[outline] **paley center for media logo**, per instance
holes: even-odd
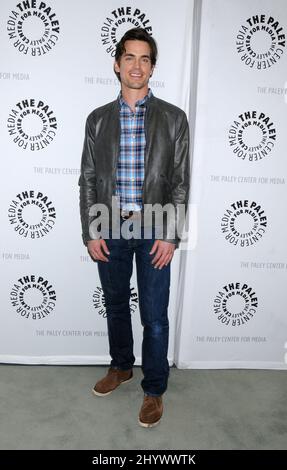
[[[226,241],[235,246],[246,247],[251,246],[258,242],[264,235],[267,229],[267,218],[262,206],[255,201],[246,199],[244,200],[239,200],[231,204],[228,209],[226,209],[221,221],[221,231],[224,235]]]
[[[270,15],[258,14],[250,17],[241,26],[237,35],[236,42],[237,53],[239,54],[241,60],[246,66],[260,70],[267,69],[271,67],[280,60],[285,50],[286,42],[285,34],[282,25],[278,20],[279,19]]]
[[[213,302],[213,311],[220,323],[227,326],[238,327],[246,324],[253,318],[256,313],[258,306],[258,298],[256,293],[252,287],[246,283],[236,282],[231,282],[222,287],[217,294]]]
[[[10,294],[10,300],[17,313],[23,318],[33,320],[39,320],[47,317],[52,313],[56,305],[56,293],[54,287],[45,277],[28,274],[18,279],[12,286]]]
[[[228,136],[229,144],[233,152],[238,158],[251,162],[259,161],[271,153],[275,145],[276,139],[276,129],[271,118],[264,113],[254,110],[242,113],[235,119],[230,127]]]
[[[41,56],[51,51],[55,46],[59,39],[60,29],[59,22],[55,13],[48,3],[36,0],[25,0],[16,4],[14,8],[10,13],[7,22],[7,29],[9,40],[13,43],[14,48],[25,55],[36,56]]]
[[[113,57],[115,56],[116,45],[127,30],[137,27],[143,28],[152,36],[152,28],[150,20],[145,12],[134,6],[125,6],[116,8],[110,12],[104,21],[101,30],[101,41],[107,53]]]
[[[22,237],[32,239],[41,238],[48,234],[54,227],[56,220],[56,211],[52,201],[48,197],[48,196],[39,191],[30,190],[26,191],[23,191],[17,194],[10,204],[8,210],[8,219],[15,232]]]
[[[57,129],[57,120],[53,111],[49,105],[42,100],[37,100],[32,98],[19,101],[10,111],[7,121],[7,129],[15,145],[23,150],[36,151],[46,148],[55,138]]]

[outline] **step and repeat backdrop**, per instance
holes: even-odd
[[[97,267],[88,255],[81,238],[78,180],[86,117],[93,109],[115,99],[119,92],[119,83],[113,71],[115,45],[125,32],[133,27],[143,27],[158,41],[159,60],[150,84],[155,95],[177,105],[188,112],[190,99],[191,47],[193,8],[193,1],[187,0],[130,0],[126,1],[116,0],[84,0],[80,3],[75,0],[24,0],[2,0],[0,6],[0,40],[1,44],[0,87],[1,208],[0,212],[1,232],[1,264],[0,361],[5,363],[48,364],[94,364],[109,363],[105,302],[98,276]],[[174,358],[174,343],[180,257],[179,251],[173,261],[170,312],[171,329],[169,355],[170,363]],[[142,328],[140,322],[136,281],[133,276],[131,287],[131,306],[135,338],[135,354],[139,364],[141,353]]]
[[[192,181],[192,200],[197,208],[197,225],[198,237],[195,249],[187,253],[182,294],[182,310],[177,334],[176,361],[179,367],[202,368],[286,368],[287,358],[287,259],[286,188],[287,166],[286,156],[287,142],[287,54],[286,45],[287,23],[287,3],[283,0],[203,0],[201,16],[194,158]]]
[[[287,7],[285,0],[167,0],[132,0],[127,2],[84,0],[80,4],[75,0],[24,1],[2,0],[0,7],[1,18],[0,113],[1,181],[1,296],[0,361],[8,363],[71,364],[109,364],[105,303],[95,263],[91,260],[82,244],[78,204],[78,180],[86,117],[95,108],[114,99],[119,94],[119,85],[113,70],[115,44],[128,28],[139,26],[146,28],[159,44],[159,60],[150,85],[154,94],[181,107],[189,114],[192,133],[192,179],[190,236],[185,251],[177,250],[172,266],[172,282],[169,314],[171,326],[169,360],[181,368],[286,368],[287,358],[287,288],[286,159],[287,137],[287,53],[286,49]],[[131,306],[135,338],[135,356],[140,364],[142,329],[140,322],[135,275],[131,285]]]

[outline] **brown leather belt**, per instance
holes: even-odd
[[[130,219],[137,219],[141,218],[142,214],[142,212],[140,211],[123,211],[125,210],[121,211],[121,218],[125,220]]]

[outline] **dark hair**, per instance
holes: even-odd
[[[116,47],[115,57],[115,61],[119,64],[121,57],[125,51],[125,42],[128,40],[137,40],[144,41],[148,43],[150,47],[150,53],[151,65],[155,66],[157,58],[158,51],[157,49],[157,45],[155,41],[152,37],[145,29],[141,28],[135,28],[128,30],[117,44]],[[115,72],[119,80],[120,80],[120,74],[117,72]]]

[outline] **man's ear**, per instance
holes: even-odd
[[[150,77],[152,77],[154,70],[155,66],[153,66],[150,73]]]
[[[114,65],[114,70],[117,74],[118,73],[120,72],[120,68],[117,62],[115,60]]]

